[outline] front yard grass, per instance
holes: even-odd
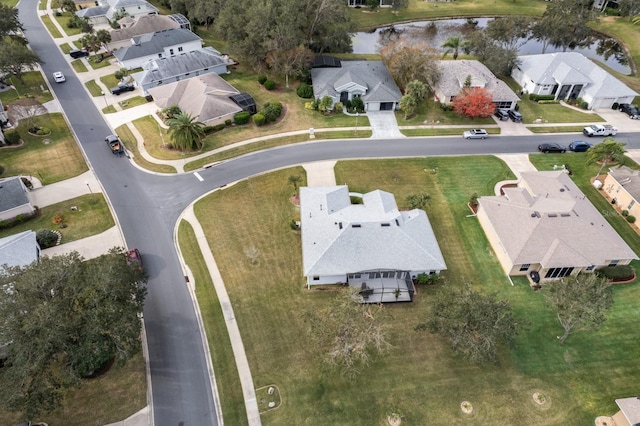
[[[71,64],[75,72],[80,73],[88,72],[88,70],[84,63],[81,59],[76,59],[71,62]]]
[[[51,35],[54,38],[62,38],[63,36],[53,22],[50,15],[41,15],[40,18],[47,29],[47,30]]]
[[[582,136],[582,129],[586,126],[526,126],[528,130],[534,133],[578,133]]]
[[[41,208],[41,216],[13,227],[0,230],[0,238],[27,230],[51,229],[59,231],[63,237],[61,241],[62,244],[77,240],[103,232],[115,225],[110,211],[102,194],[96,193],[85,195]],[[55,215],[61,215],[67,227],[61,228],[53,223]],[[71,206],[76,206],[77,210],[71,210]]]
[[[173,174],[177,172],[173,166],[149,162],[141,155],[138,149],[136,138],[127,126],[128,125],[122,125],[115,129],[120,139],[124,144],[127,150],[133,154],[133,159],[140,167],[153,172]]]
[[[86,58],[89,64],[94,70],[103,68],[107,67],[111,65],[110,61],[111,57],[108,57],[104,59],[99,59],[103,57],[102,56],[101,54],[94,54]]]
[[[120,81],[120,80],[116,78],[114,74],[108,74],[108,75],[101,77],[100,76],[100,81],[109,89],[113,87],[116,87]]]
[[[82,32],[80,28],[71,28],[67,25],[70,21],[72,17],[72,12],[64,12],[59,16],[54,15],[54,17],[67,36],[72,36],[80,34]]]
[[[91,80],[84,83],[86,88],[93,97],[101,96],[104,94],[102,88],[97,84],[95,80]]]
[[[525,280],[516,280],[512,288],[499,266],[476,219],[471,216],[466,204],[471,194],[492,195],[495,182],[514,177],[504,163],[493,157],[470,157],[338,162],[335,169],[337,182],[346,182],[352,191],[363,192],[379,188],[393,192],[401,209],[406,207],[406,195],[425,192],[431,196],[426,209],[448,266],[438,287],[459,287],[467,284],[510,300],[518,320],[528,325],[518,338],[515,349],[501,351],[502,365],[466,365],[438,336],[412,330],[415,325],[429,318],[428,300],[435,287],[420,287],[414,303],[388,305],[392,351],[384,357],[375,357],[354,383],[346,381],[339,372],[322,365],[318,351],[312,345],[302,319],[303,313],[329,301],[335,291],[306,291],[302,275],[299,233],[288,228],[290,220],[299,217],[299,210],[288,201],[293,189],[286,179],[293,174],[304,176],[302,169],[286,169],[245,181],[208,196],[194,206],[224,279],[240,327],[256,387],[273,384],[279,387],[283,403],[279,409],[262,414],[263,424],[383,424],[389,410],[401,411],[407,424],[525,424],[589,424],[598,415],[610,415],[617,411],[614,397],[634,394],[640,372],[631,353],[637,352],[637,338],[633,332],[640,295],[634,284],[614,287],[615,302],[609,320],[596,332],[575,334],[562,346],[555,339],[561,328],[543,300],[542,292],[532,292]],[[542,409],[531,400],[535,391],[543,392],[553,402]],[[542,161],[580,161],[580,155],[538,156]],[[592,170],[575,166],[574,177],[581,187]],[[473,403],[474,415],[462,414],[459,404],[465,399]],[[244,253],[255,248],[259,254],[256,264]]]
[[[80,150],[61,113],[52,113],[37,117],[36,122],[40,125],[46,125],[51,130],[51,134],[46,136],[32,136],[27,131],[28,124],[23,123],[18,126],[18,131],[24,142],[22,146],[15,148],[2,148],[0,162],[5,169],[4,176],[25,175],[32,175],[38,178],[45,185],[70,178],[79,175],[88,169]],[[49,140],[48,145],[43,142]]]
[[[145,104],[148,102],[144,97],[140,96],[136,96],[129,98],[118,102],[118,103],[123,110],[124,110]]]
[[[5,107],[14,101],[22,97],[33,97],[41,103],[45,103],[49,101],[53,100],[53,96],[49,90],[48,86],[45,82],[42,75],[39,71],[31,71],[23,74],[23,82],[21,82],[14,76],[8,77],[7,82],[15,87],[15,90],[6,90],[0,93],[0,99]]]
[[[440,108],[440,104],[430,99],[424,99],[417,107],[414,115],[405,121],[404,112],[400,111],[396,111],[396,119],[399,126],[434,125],[467,125],[471,128],[479,127],[490,124],[495,125],[496,123],[491,117],[470,119],[469,117],[459,115],[452,111],[445,111]]]

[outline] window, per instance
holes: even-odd
[[[361,278],[361,274],[357,273],[359,274],[354,274],[354,278],[359,279]]]
[[[619,262],[619,260],[611,260],[609,264],[607,265],[611,267],[612,267],[617,265]]]
[[[530,267],[532,265],[528,264],[522,264],[520,267],[519,271],[527,271]]]
[[[552,268],[548,269],[545,275],[545,278],[560,278],[568,276],[572,273],[574,268],[572,267],[561,267],[557,268]]]
[[[627,210],[630,210],[634,205],[635,204],[635,200],[632,200],[629,204],[627,208]]]
[[[174,55],[174,50],[172,49],[169,50],[170,55]]]
[[[319,276],[313,276],[313,280],[316,281],[318,281],[320,279]]]
[[[162,53],[158,53],[158,58],[162,58]]]
[[[590,271],[594,270],[595,266],[596,265],[591,265],[586,268],[585,269],[586,271]]]

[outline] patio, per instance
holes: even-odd
[[[361,303],[381,303],[404,302],[412,302],[415,291],[411,277],[409,272],[403,271],[370,271],[357,274],[349,274],[349,285],[357,289]]]

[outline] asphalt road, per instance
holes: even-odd
[[[545,142],[557,142],[567,145],[578,137],[574,135],[541,135],[514,137],[491,137],[486,140],[465,140],[460,137],[418,138],[391,140],[335,140],[286,146],[233,159],[198,172],[204,180],[200,181],[192,174],[161,176],[143,172],[132,166],[126,158],[112,155],[103,138],[112,132],[37,16],[36,0],[24,0],[19,3],[20,19],[24,24],[32,48],[43,60],[42,68],[53,89],[86,156],[99,179],[112,205],[129,246],[140,248],[150,277],[144,313],[149,353],[155,425],[217,425],[216,414],[198,324],[174,247],[173,234],[177,219],[186,206],[201,195],[229,183],[272,170],[308,162],[333,159],[415,157],[535,152],[538,144]],[[618,134],[615,139],[627,142],[627,148],[640,148],[640,136],[636,134]],[[53,71],[62,71],[68,79],[63,85],[52,82]]]

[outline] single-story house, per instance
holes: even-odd
[[[183,52],[178,55],[150,60],[142,65],[143,71],[133,74],[132,77],[136,82],[137,86],[142,88],[145,95],[147,94],[147,90],[151,88],[196,76],[203,75],[210,73],[222,74],[228,72],[227,66],[234,63],[227,55],[223,55],[212,47],[206,47],[188,52]]]
[[[122,26],[118,29],[114,29],[110,31],[111,40],[107,45],[108,50],[111,51],[124,47],[129,46],[133,37],[173,28],[180,28],[179,24],[168,16],[162,15],[154,14],[141,16],[136,19],[125,17],[117,22]]]
[[[40,248],[36,239],[36,232],[29,230],[8,237],[0,238],[0,273],[4,265],[11,267],[24,267],[36,262],[40,259]]]
[[[486,89],[492,96],[496,108],[513,109],[520,98],[510,89],[506,83],[496,77],[485,65],[478,61],[474,60],[442,60],[438,62],[438,66],[442,72],[439,80],[434,88],[435,95],[439,102],[446,104],[451,103],[464,87],[469,76],[472,85],[469,87]]]
[[[150,3],[145,0],[101,0],[94,6],[76,11],[76,15],[82,18],[87,18],[93,24],[110,23],[108,22],[116,21],[124,16],[135,17],[158,13],[158,9]]]
[[[347,0],[347,5],[350,7],[369,7],[367,3],[367,0]],[[391,7],[393,4],[393,0],[379,0],[379,6],[382,7]]]
[[[214,125],[223,123],[228,119],[233,120],[233,115],[244,110],[231,97],[241,93],[215,73],[210,73],[151,88],[147,91],[153,98],[157,106],[161,108],[168,108],[176,105],[183,111],[194,117],[198,117],[198,121],[202,122],[208,125]]]
[[[633,216],[640,219],[640,171],[631,169],[626,166],[618,166],[610,168],[607,174],[602,188],[621,209],[626,210]]]
[[[35,207],[31,204],[28,194],[28,190],[22,181],[20,177],[10,177],[6,178],[0,179],[0,220],[6,220],[11,219],[19,215],[24,214],[28,215],[33,213],[35,211]]]
[[[98,1],[94,0],[74,0],[74,5],[75,3],[76,10],[79,10],[91,7],[97,6],[99,5]]]
[[[640,397],[630,397],[628,398],[622,398],[614,400],[620,409],[620,410],[617,414],[613,416],[614,424],[617,426],[640,426]]]
[[[329,95],[333,100],[334,104],[338,102],[344,103],[357,97],[361,98],[365,106],[365,111],[396,110],[402,94],[382,61],[354,60],[356,61],[335,60],[333,66],[324,66],[311,69],[314,97],[319,99]]]
[[[202,39],[191,31],[180,28],[172,28],[152,33],[134,36],[128,46],[118,49],[113,52],[121,67],[132,69],[140,67],[146,62],[153,59],[168,57],[177,55],[184,52],[188,52],[202,48]]]
[[[419,274],[438,274],[447,268],[426,213],[422,210],[399,211],[393,194],[379,190],[363,194],[350,193],[346,185],[327,187],[300,187],[300,198],[303,270],[308,286],[341,283],[356,287],[365,302],[374,303],[412,300],[414,290],[412,282]],[[351,197],[361,198],[362,204],[352,204]]]
[[[502,187],[500,195],[479,197],[477,217],[505,273],[509,275],[526,275],[536,270],[542,280],[560,278],[584,272],[591,272],[602,267],[628,264],[638,257],[590,202],[564,171],[543,171],[539,172],[522,172],[516,187]]]
[[[560,52],[556,53],[518,56],[520,63],[512,71],[512,76],[522,87],[524,92],[542,95],[554,95],[556,100],[574,100],[581,97],[587,103],[589,109],[604,108],[611,108],[614,103],[631,103],[638,94],[598,65],[579,53],[573,52]]]

